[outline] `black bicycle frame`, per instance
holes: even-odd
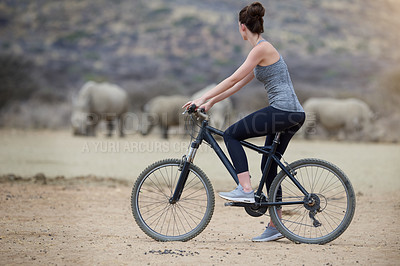
[[[277,163],[277,164],[300,190],[305,196],[309,197],[310,195],[291,173],[282,163],[279,158],[275,155],[281,133],[276,133],[273,143],[269,146],[258,146],[246,141],[239,141],[243,146],[267,156],[267,161],[263,170],[263,174],[255,196],[256,204],[270,206],[283,205],[304,204],[306,201],[280,202],[260,202],[263,185],[264,185],[273,160]],[[204,139],[213,149],[232,177],[237,185],[239,182],[236,172],[232,164],[223,151],[215,139],[212,134],[223,136],[224,132],[208,125],[208,121],[204,119],[196,140],[191,145],[191,150],[196,151]],[[183,164],[181,173],[173,196],[170,200],[171,204],[177,202],[179,199],[188,176],[190,162],[192,164],[192,158],[186,159]],[[191,151],[189,151],[189,157],[191,156]],[[248,205],[248,203],[244,203],[243,205]]]

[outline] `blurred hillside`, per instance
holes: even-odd
[[[174,0],[113,0],[76,0],[62,1],[42,0],[26,1],[0,0],[0,77],[1,95],[0,108],[13,108],[18,110],[22,107],[9,107],[17,100],[35,99],[51,104],[69,103],[71,94],[79,89],[88,80],[113,82],[128,90],[132,99],[132,109],[139,109],[142,103],[155,95],[181,93],[189,95],[211,83],[220,81],[234,71],[243,61],[251,48],[238,34],[237,13],[247,2],[236,0],[204,1]],[[287,62],[301,101],[309,97],[326,95],[338,97],[359,96],[371,104],[376,104],[374,96],[381,87],[381,79],[390,70],[399,68],[400,54],[398,47],[400,40],[400,0],[292,0],[261,1],[267,8],[264,37],[276,46]],[[259,89],[239,93],[247,101],[257,93],[265,94],[259,84],[251,83]],[[237,107],[245,109],[246,101],[241,101]]]

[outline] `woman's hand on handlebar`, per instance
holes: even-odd
[[[198,108],[205,110],[203,111],[206,113],[210,110],[213,105],[211,102],[212,101],[209,101],[205,103]]]
[[[201,98],[198,98],[198,99],[191,101],[188,102],[181,107],[187,109],[194,104],[198,109],[200,106],[200,109],[205,102],[206,101]]]

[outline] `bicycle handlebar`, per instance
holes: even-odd
[[[186,112],[191,115],[191,114],[195,114],[205,119],[208,119],[208,116],[204,109],[205,108],[197,108],[195,104],[193,104],[182,113],[185,114]]]

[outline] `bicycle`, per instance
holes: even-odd
[[[268,156],[258,188],[255,194],[255,203],[227,202],[226,206],[244,207],[245,211],[251,216],[258,217],[264,215],[268,209],[272,220],[279,232],[287,238],[297,243],[324,244],[334,240],[342,234],[349,226],[354,215],[356,202],[353,188],[345,173],[332,163],[318,159],[301,159],[289,164],[284,165],[276,155],[276,151],[281,133],[277,132],[271,146],[257,146],[246,141],[240,143],[249,149]],[[167,159],[156,162],[147,167],[139,176],[132,189],[131,206],[134,218],[143,232],[157,241],[187,241],[195,237],[203,231],[210,221],[213,214],[215,202],[214,190],[210,181],[204,172],[193,163],[197,151],[204,141],[210,145],[237,184],[239,183],[233,166],[218,144],[213,135],[223,136],[223,132],[210,126],[207,115],[202,111],[196,110],[196,106],[191,106],[187,111],[189,119],[198,126],[197,135],[193,135],[188,153],[180,159]],[[267,197],[262,190],[273,159],[281,170],[277,175],[272,183]],[[277,215],[282,208],[282,216]]]

